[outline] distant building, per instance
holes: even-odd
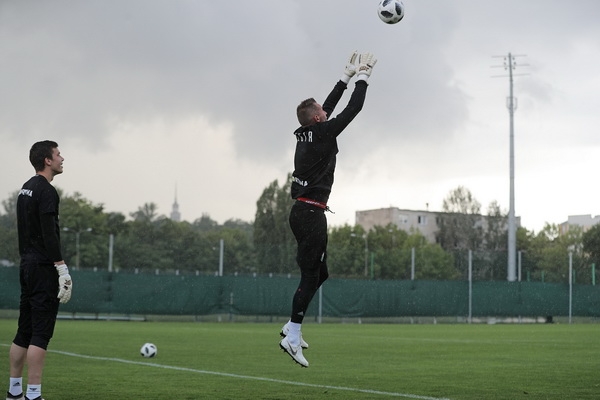
[[[172,210],[170,215],[170,219],[176,222],[180,222],[181,220],[181,215],[179,211],[179,206],[177,200],[177,190],[175,190],[175,197],[174,202],[172,206]]]
[[[355,216],[356,224],[361,226],[367,232],[377,226],[386,226],[391,223],[399,229],[410,233],[416,231],[420,232],[430,243],[437,243],[436,236],[439,230],[439,225],[442,217],[448,213],[417,210],[412,210],[400,209],[396,207],[385,208],[370,210],[356,211]],[[486,231],[488,224],[488,216],[480,215],[476,224]],[[516,217],[516,226],[521,227],[520,217]]]
[[[357,211],[355,214],[356,224],[361,226],[367,232],[377,226],[386,226],[391,223],[403,231],[410,232],[416,229],[432,243],[436,242],[436,234],[439,228],[437,220],[438,216],[436,212],[412,210],[405,210],[394,207],[384,208],[371,210]]]
[[[585,215],[578,215],[568,216],[568,221],[564,222],[559,225],[559,234],[562,235],[567,233],[572,226],[578,226],[583,228],[583,232],[587,231],[595,225],[600,224],[600,214],[594,217],[590,214]]]

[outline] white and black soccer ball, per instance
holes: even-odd
[[[388,24],[395,24],[399,22],[403,19],[404,15],[404,6],[401,0],[380,0],[377,11],[379,18],[384,22]]]
[[[151,343],[146,343],[141,347],[140,352],[143,357],[150,358],[155,357],[157,353],[157,346]]]

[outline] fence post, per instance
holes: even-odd
[[[415,249],[413,246],[411,249],[411,280],[414,280],[415,278]]]
[[[219,244],[219,261],[218,276],[223,276],[223,267],[224,247],[224,240],[222,239],[220,239]]]
[[[320,325],[322,322],[322,314],[323,302],[322,287],[323,286],[319,287],[319,295],[318,312],[318,316],[317,321]]]
[[[114,238],[114,234],[111,233],[109,236],[109,246],[108,265],[108,272],[112,272],[113,270],[113,258]]]
[[[468,298],[468,323],[471,324],[472,322],[472,250],[469,250],[468,255],[468,281],[469,281],[468,285],[469,289]]]
[[[569,254],[569,324],[571,324],[572,320],[572,291],[573,279],[572,258],[572,251],[570,251]]]
[[[374,278],[374,257],[375,253],[373,252],[371,252],[370,267],[370,277],[372,281]]]
[[[519,283],[521,281],[522,261],[522,252],[520,251],[518,251],[518,279]]]

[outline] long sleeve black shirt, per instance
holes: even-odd
[[[328,96],[323,104],[323,109],[329,120],[311,125],[298,128],[294,133],[297,141],[294,162],[294,171],[292,176],[291,193],[292,198],[304,197],[320,202],[327,203],[333,185],[336,162],[336,156],[338,152],[337,137],[348,125],[362,109],[366,95],[368,84],[363,80],[358,80],[347,106],[334,118],[329,118],[347,87],[342,81],[338,81],[332,91]]]
[[[33,255],[43,262],[56,262],[62,260],[60,242],[59,217],[59,197],[55,188],[42,175],[36,175],[24,184],[17,199],[17,215],[19,246],[20,255]]]

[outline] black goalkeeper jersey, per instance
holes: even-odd
[[[362,109],[366,95],[368,83],[358,79],[348,104],[345,109],[334,118],[329,119],[329,117],[338,103],[347,87],[342,81],[338,81],[322,106],[324,111],[329,120],[312,125],[298,128],[294,133],[297,141],[294,162],[294,171],[292,176],[291,197],[295,199],[305,197],[323,203],[327,203],[332,188],[336,163],[336,156],[338,152],[337,137],[357,115]]]
[[[54,262],[62,260],[60,245],[59,214],[59,197],[55,188],[42,175],[36,175],[25,183],[19,193],[17,201],[17,212],[19,247],[20,256],[28,255],[37,256],[40,261],[49,262]]]

